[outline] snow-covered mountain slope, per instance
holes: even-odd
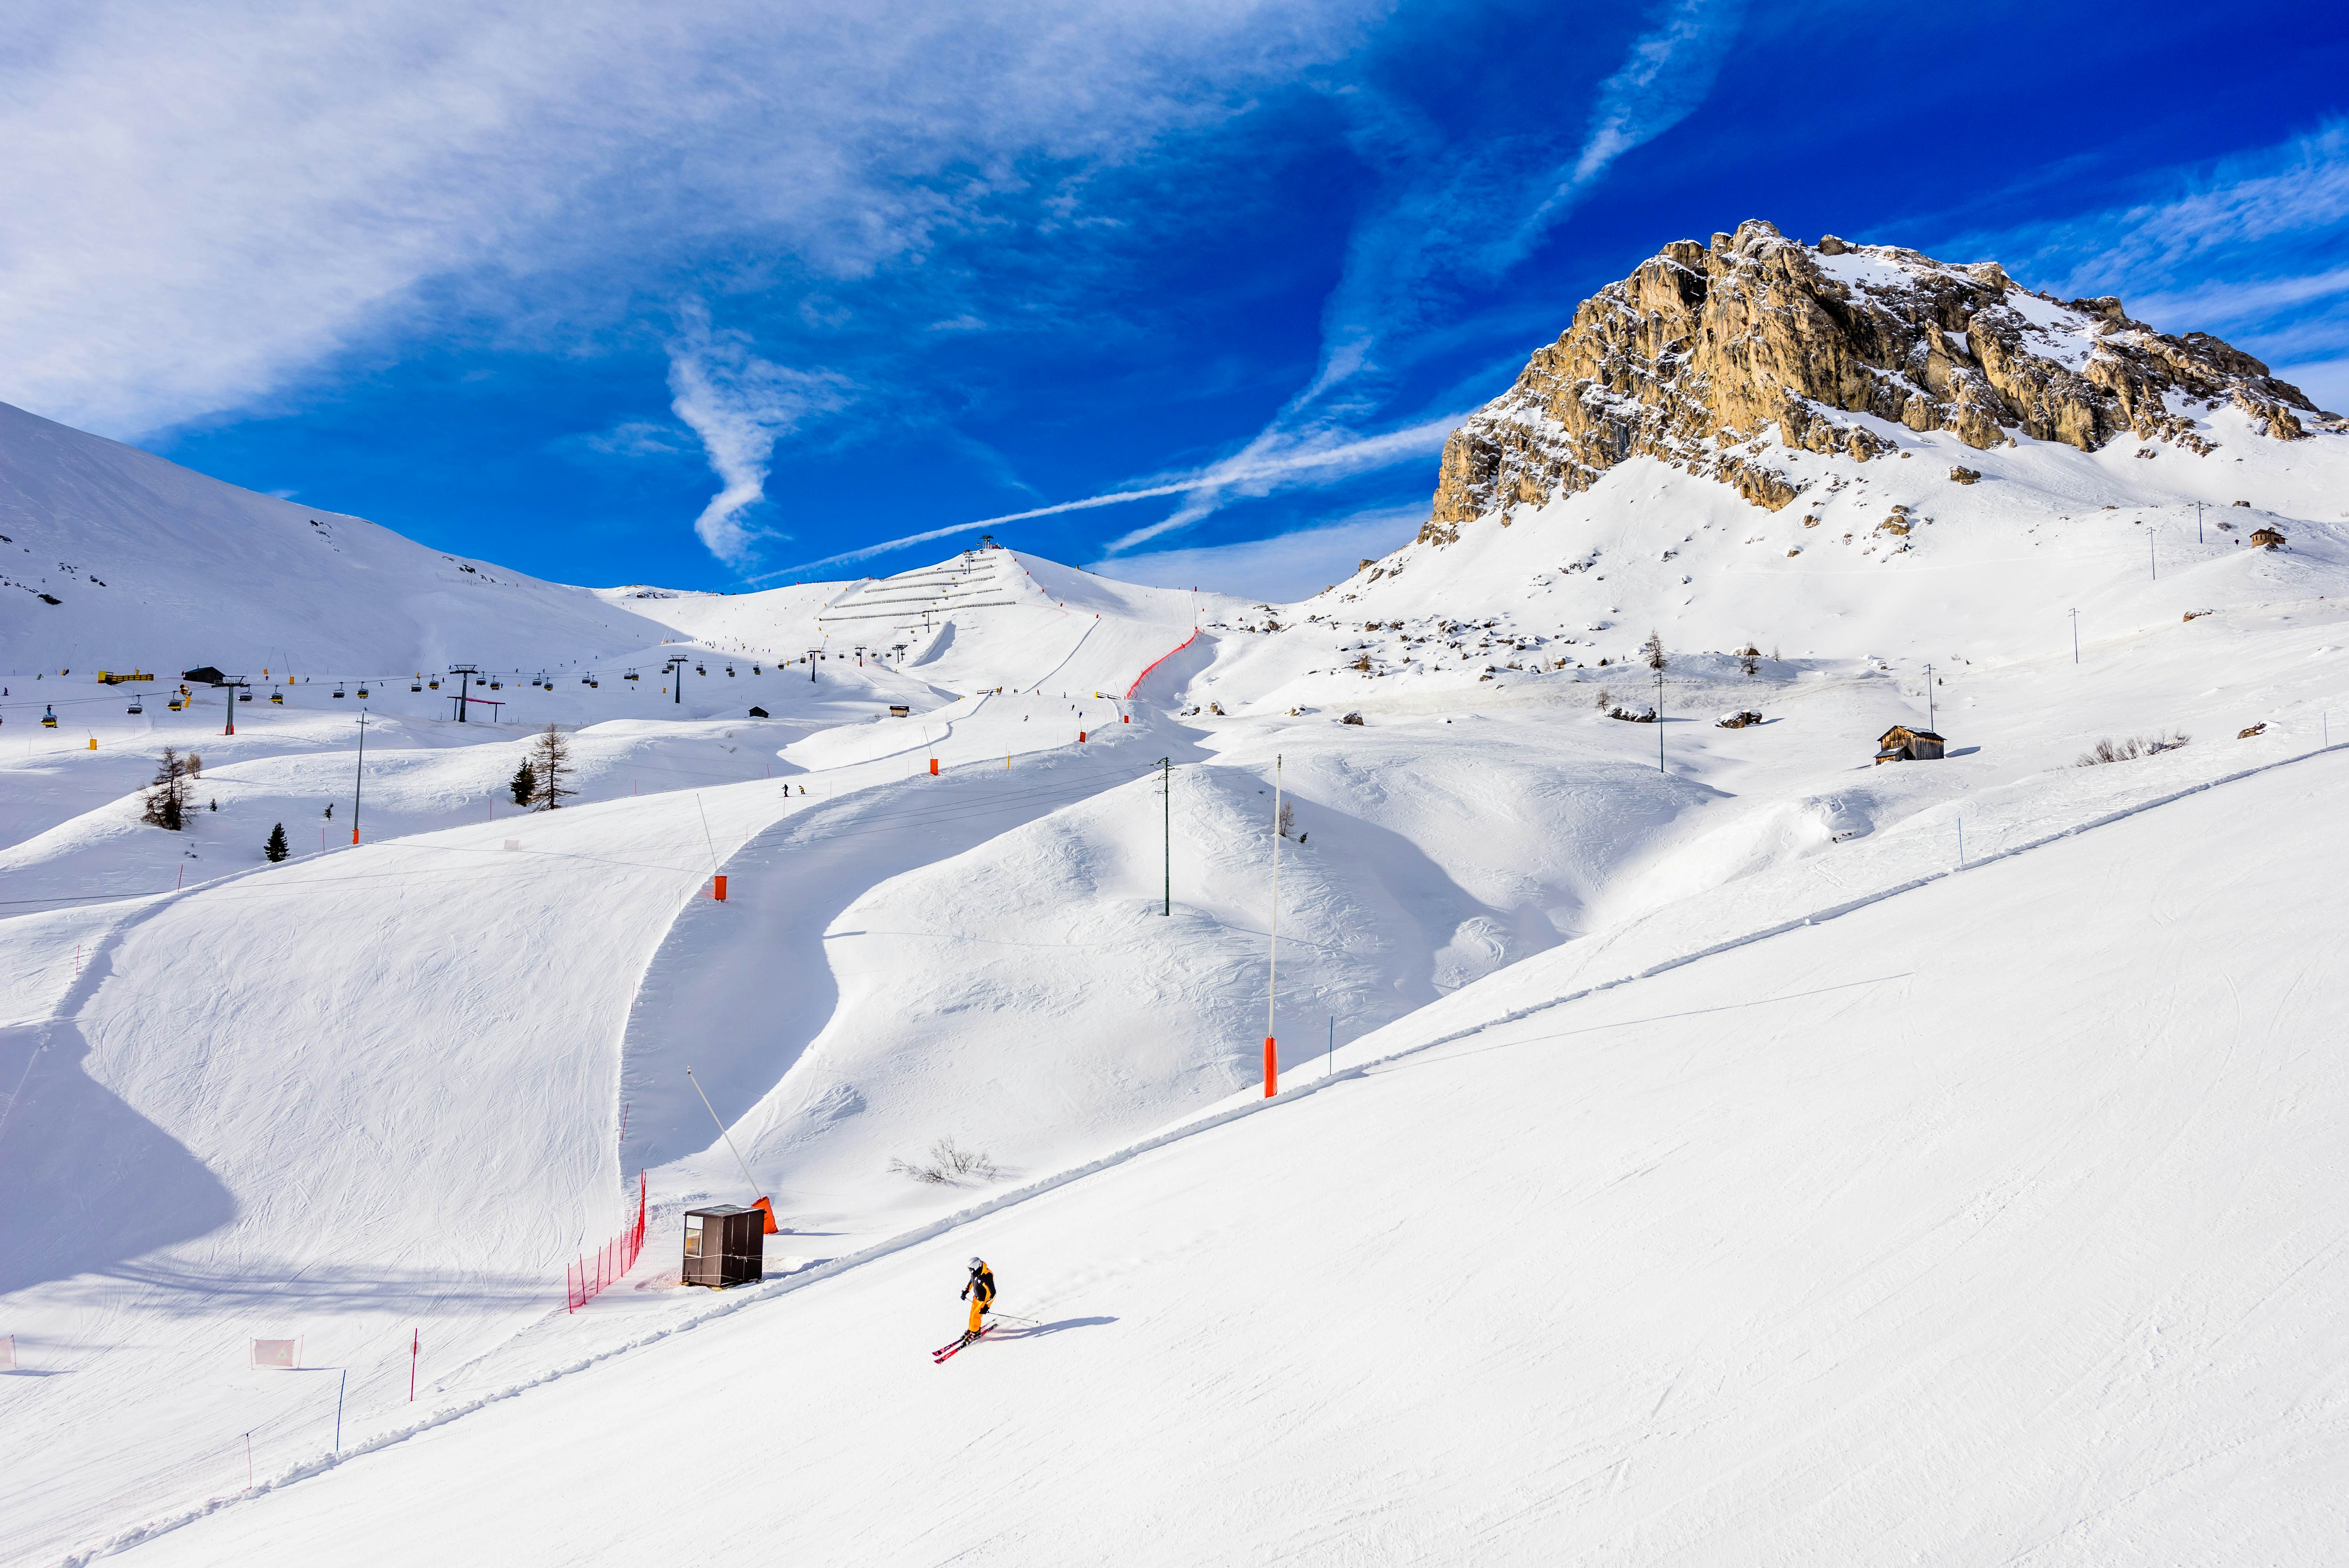
[[[1143,672],[1190,638],[1203,614],[1236,613],[1246,603],[1226,595],[1130,585],[1010,550],[987,547],[884,578],[793,586],[742,594],[685,593],[642,588],[606,591],[605,596],[715,649],[798,660],[813,649],[830,656],[881,662],[952,692],[1049,691],[1123,696]]]
[[[2069,651],[2074,609],[2088,639],[2138,634],[2196,611],[2340,596],[2349,590],[2349,427],[2215,338],[2154,335],[2108,300],[2061,303],[2017,287],[1994,263],[1952,266],[1894,246],[1802,245],[1754,222],[1704,246],[1682,241],[1581,307],[1573,326],[1451,439],[1430,522],[1418,538],[1299,606],[1208,618],[1211,627],[1247,634],[1191,694],[1204,703],[1236,688],[1260,708],[1451,700],[1470,686],[1517,686],[1630,661],[1652,631],[1671,652],[1982,662]]]
[[[2002,1362],[1953,1428],[1897,1409],[1951,1344],[1977,1345],[2023,1280],[2094,1253],[2094,1227],[2036,1224],[2033,1172],[2106,1170],[2158,1138],[2225,1021],[2201,994],[2161,1015],[2147,987],[2221,971],[2274,1019],[2266,1079],[2330,1118],[2338,1088],[2289,1051],[2328,929],[2303,908],[2338,850],[2322,804],[2338,758],[2239,779],[2324,746],[2349,712],[2343,437],[2209,340],[2158,341],[2129,323],[1904,253],[1807,247],[1745,231],[1708,253],[1690,320],[1718,331],[1694,379],[1671,330],[1573,332],[1457,443],[1501,442],[1510,462],[1446,461],[1433,527],[1337,589],[1294,607],[1130,586],[1004,549],[968,552],[891,577],[718,595],[636,587],[574,597],[636,628],[620,649],[545,634],[489,695],[508,724],[453,724],[449,691],[373,685],[362,848],[345,843],[358,699],[314,678],[225,717],[217,700],[134,717],[77,665],[59,730],[6,729],[0,766],[0,1156],[26,1196],[0,1236],[0,1322],[33,1376],[0,1381],[0,1472],[32,1478],[0,1561],[32,1563],[244,1491],[311,1469],[336,1440],[326,1379],[250,1371],[239,1346],[283,1333],[353,1375],[339,1413],[361,1445],[420,1417],[452,1426],[207,1525],[300,1542],[316,1494],[368,1518],[374,1481],[412,1497],[406,1464],[538,1410],[501,1454],[559,1457],[535,1482],[556,1508],[574,1434],[628,1428],[748,1340],[826,1346],[783,1397],[823,1500],[794,1499],[817,1558],[1154,1558],[1159,1493],[1108,1484],[1089,1452],[1136,1454],[1193,1500],[1225,1479],[1163,1441],[1272,1457],[1258,1432],[1357,1421],[1372,1463],[1342,1474],[1335,1439],[1297,1440],[1298,1536],[1251,1502],[1208,1520],[1205,1554],[1523,1559],[1576,1528],[1599,1551],[1708,1556],[1856,1555],[1906,1529],[2038,1529],[2127,1514],[2135,1459],[2035,1492],[2122,1404],[2075,1399],[1958,1503],[1920,1503],[1911,1470],[1841,1460],[2020,1420]],[[1053,1533],[1079,1491],[910,1486],[943,1456],[886,1457],[880,1434],[930,1409],[884,1369],[919,1336],[906,1253],[943,1226],[1009,1246],[1057,1330],[1023,1346],[1098,1408],[1013,1395],[1014,1427],[1069,1420],[1040,1450],[1112,1500],[1107,1546]],[[1447,1036],[1468,1088],[1421,1094],[1423,1057],[979,1222],[966,1212],[1253,1099],[1268,1027],[1285,1082]],[[772,1196],[768,1288],[715,1299],[676,1284],[681,1209]],[[1335,1324],[1340,1348],[1390,1343],[1384,1261],[1406,1268],[1405,1320],[1485,1346],[1368,1386],[1273,1327]],[[561,1310],[563,1269],[629,1215],[641,1166],[654,1222],[647,1261],[576,1315]],[[1571,1045],[1554,1075],[1513,1066],[1526,1011],[1656,1022],[1620,1059]],[[520,817],[502,793],[531,728],[574,726],[579,794],[559,815]],[[204,810],[183,835],[139,825],[133,790],[165,740],[205,751]],[[1286,1351],[1249,1386],[1198,1371],[1235,1352],[1217,1318],[1133,1301],[1178,1287],[1247,1297],[1232,1331]],[[2229,1368],[2147,1374],[2147,1397],[2189,1416],[2262,1386]],[[1454,1464],[1402,1433],[1533,1432],[1531,1458]],[[1804,297],[1835,377],[1758,352]],[[2208,1143],[2173,1137],[2209,1186],[2240,1167],[2252,1109]],[[641,1395],[631,1363],[504,1401],[547,1375],[658,1338]],[[1944,760],[1874,766],[1890,725],[1937,727]],[[2298,1235],[2271,1202],[2245,1233],[2241,1278]],[[2148,1555],[2195,1556],[2189,1510],[2145,1513]],[[2317,1514],[2291,1483],[2273,1494],[2279,1560]],[[1962,1231],[1931,1274],[1957,1305],[1914,1308],[1913,1260]],[[2125,1040],[2188,1041],[2110,1073],[2094,1019]],[[1661,724],[1606,717],[1659,696],[1638,644],[1665,643]],[[1541,1350],[1562,1304],[1602,1368]],[[580,1554],[562,1527],[504,1548],[525,1562]],[[991,1163],[920,1179],[942,1135]],[[2099,739],[2163,745],[2116,766],[2074,766]],[[1131,1322],[1112,1367],[1058,1357]],[[2198,1275],[2177,1321],[2240,1305]],[[297,858],[263,868],[261,836],[284,816]],[[1785,1284],[1787,1254],[1861,1294]],[[2191,963],[2161,899],[2195,898]],[[1758,1412],[1812,1398],[1791,1442]],[[1526,1260],[1528,1223],[1570,1255]],[[889,1531],[850,1543],[859,1508]]]
[[[69,669],[85,678],[101,667],[171,674],[203,664],[232,672],[378,677],[467,660],[499,669],[534,669],[630,652],[662,641],[664,628],[583,590],[545,583],[484,562],[434,552],[368,521],[240,490],[137,449],[0,404],[0,668],[25,676]]]
[[[724,1554],[769,1551],[777,1515],[808,1560],[903,1563],[1314,1559],[1531,1563],[1603,1555],[1641,1560],[2326,1561],[2347,1520],[2333,1484],[2349,1452],[2327,1402],[2349,1290],[2332,1219],[2349,1089],[2337,1053],[2308,1048],[2349,998],[2349,973],[2309,943],[2349,859],[2335,799],[2349,764],[2337,755],[2289,767],[1826,922],[1399,1057],[1425,1034],[1403,1022],[1356,1047],[1390,1060],[872,1263],[655,1343],[160,1535],[135,1560],[406,1562],[459,1552],[526,1563],[638,1557],[675,1539],[674,1511],[642,1500],[757,1490],[769,1510],[705,1522],[701,1547]],[[940,1368],[918,1352],[955,1333],[963,1254],[989,1259],[1015,1320]],[[1475,989],[1526,1008],[1545,995],[1502,975]]]

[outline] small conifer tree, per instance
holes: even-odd
[[[537,795],[538,787],[537,777],[531,762],[526,757],[520,764],[510,783],[510,792],[513,804],[527,808]]]
[[[1661,671],[1667,667],[1668,658],[1659,633],[1651,631],[1651,635],[1643,645],[1641,650],[1646,664],[1651,669]]]
[[[267,860],[274,863],[285,861],[290,852],[283,824],[280,822],[274,825],[264,845],[264,853]]]

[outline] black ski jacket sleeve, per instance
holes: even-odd
[[[991,1301],[997,1291],[991,1270],[982,1268],[973,1272],[961,1295],[963,1298],[968,1298],[974,1290],[978,1292],[978,1299],[983,1302]]]

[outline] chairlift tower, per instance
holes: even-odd
[[[232,737],[235,734],[234,717],[239,689],[250,689],[251,682],[242,678],[223,679],[218,684],[227,691],[225,728],[222,735]]]
[[[823,650],[817,648],[811,648],[805,651],[811,672],[810,677],[812,685],[816,682],[816,665]]]
[[[676,655],[669,660],[665,672],[670,676],[673,699],[673,706],[681,706],[682,671],[691,661],[683,655]]]
[[[478,665],[468,663],[449,665],[446,673],[460,677],[460,695],[456,700],[458,723],[468,723],[470,679],[481,674]]]

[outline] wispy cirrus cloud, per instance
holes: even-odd
[[[233,0],[122,7],[26,0],[11,10],[12,44],[0,57],[0,205],[11,221],[0,258],[0,398],[126,438],[274,395],[331,356],[417,324],[425,290],[460,300],[466,330],[564,341],[614,328],[646,288],[667,294],[675,266],[755,254],[816,276],[858,279],[968,219],[971,197],[1026,155],[1081,164],[1128,159],[1169,133],[1240,112],[1252,90],[1346,52],[1385,9],[1381,0],[1322,0],[1302,11],[1257,0],[1024,0],[982,8],[901,0],[710,0],[688,11],[609,0],[485,8],[451,0]]]
[[[1228,460],[1204,469],[1174,512],[1111,542],[1109,558],[1203,520],[1237,495],[1256,494],[1241,478],[1288,453],[1350,449],[1362,439],[1350,431],[1381,411],[1393,359],[1412,357],[1416,338],[1445,321],[1466,291],[1491,287],[1528,255],[1620,158],[1688,118],[1707,96],[1743,18],[1744,0],[1666,0],[1630,44],[1615,71],[1598,84],[1578,139],[1514,132],[1464,145],[1406,106],[1373,94],[1354,95],[1356,150],[1386,172],[1387,191],[1350,235],[1344,271],[1324,308],[1319,360],[1309,383]]]
[[[698,437],[722,487],[694,521],[695,532],[714,555],[730,564],[741,565],[755,554],[756,533],[744,521],[746,511],[761,500],[775,442],[816,416],[846,407],[854,391],[846,378],[826,371],[805,371],[776,364],[757,355],[748,333],[712,327],[706,306],[694,300],[682,308],[683,329],[670,346],[669,384],[674,396],[672,409]]]

